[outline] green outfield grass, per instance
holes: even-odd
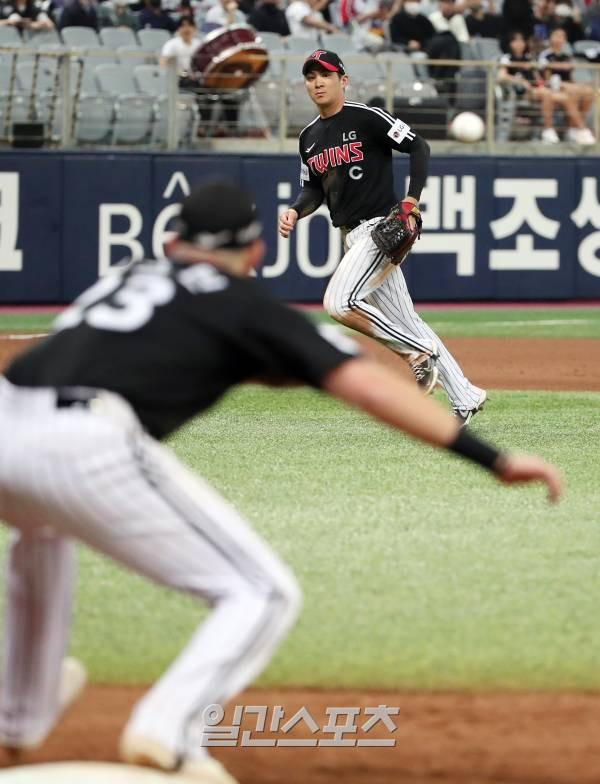
[[[468,310],[455,309],[437,310],[418,309],[422,317],[442,336],[526,337],[577,338],[600,338],[600,308],[584,307],[563,309],[528,308],[513,310],[496,309]],[[0,331],[27,332],[39,332],[48,330],[55,314],[35,313],[37,314],[0,314]],[[328,316],[318,311],[309,311],[311,318],[328,320]]]
[[[600,627],[597,621],[600,592],[600,547],[598,459],[600,393],[491,392],[487,410],[476,420],[476,430],[498,444],[539,452],[563,466],[569,491],[559,507],[548,506],[539,488],[503,488],[484,472],[448,454],[419,445],[308,389],[282,392],[251,386],[237,390],[205,417],[193,420],[172,439],[173,449],[229,498],[293,568],[306,596],[301,618],[260,681],[264,684],[405,687],[526,687],[587,689],[600,687]],[[72,649],[89,665],[93,678],[104,682],[149,682],[176,654],[202,615],[194,601],[148,584],[82,548]]]
[[[422,309],[417,306],[417,310],[423,319],[442,337],[498,337],[581,338],[600,338],[600,308],[548,309],[529,308],[514,310],[495,309],[469,310],[456,309],[438,310]],[[310,316],[317,320],[330,321],[329,317],[322,311],[311,311]]]

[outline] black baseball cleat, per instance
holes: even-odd
[[[461,421],[461,428],[467,427],[470,423],[474,415],[483,409],[487,399],[487,394],[485,390],[482,390],[477,403],[475,407],[463,411],[457,408],[453,408],[453,412],[454,416]]]
[[[437,384],[439,373],[436,363],[438,358],[437,348],[434,344],[432,354],[421,354],[409,361],[409,365],[421,390],[426,394],[431,394]]]

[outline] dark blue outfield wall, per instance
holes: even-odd
[[[318,301],[341,255],[340,234],[329,225],[324,209],[300,223],[289,242],[276,236],[277,213],[293,200],[299,183],[298,156],[265,156],[142,154],[98,154],[19,151],[0,153],[0,302],[68,302],[126,254],[159,254],[178,202],[194,180],[222,174],[239,180],[255,193],[265,228],[268,254],[259,276],[273,292],[289,301]],[[433,157],[431,172],[422,200],[424,232],[404,270],[415,300],[512,300],[600,298],[600,159]],[[407,159],[399,155],[394,162],[398,184],[407,176]]]

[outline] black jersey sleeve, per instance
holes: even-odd
[[[303,153],[304,134],[301,134],[299,141],[300,159],[300,191],[294,203],[291,207],[297,211],[299,218],[305,217],[315,211],[321,204],[324,198],[324,194],[320,180],[310,168],[307,155]]]
[[[428,143],[399,118],[395,118],[383,109],[375,107],[368,107],[369,117],[369,130],[374,141],[381,146],[410,155],[410,164],[409,187],[406,195],[419,199],[426,182],[429,164],[430,150]]]
[[[254,347],[261,365],[261,376],[275,380],[288,379],[298,380],[315,387],[321,387],[326,376],[344,362],[361,354],[357,343],[333,325],[314,325],[300,313],[271,299],[264,298],[258,308],[253,308],[245,326],[247,336]]]

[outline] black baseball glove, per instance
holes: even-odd
[[[417,206],[411,202],[404,201],[394,207],[384,219],[374,226],[371,232],[371,236],[376,246],[395,264],[401,264],[409,253],[414,243],[420,236],[422,221],[420,212]],[[409,215],[414,217],[416,225],[414,229],[410,226]]]

